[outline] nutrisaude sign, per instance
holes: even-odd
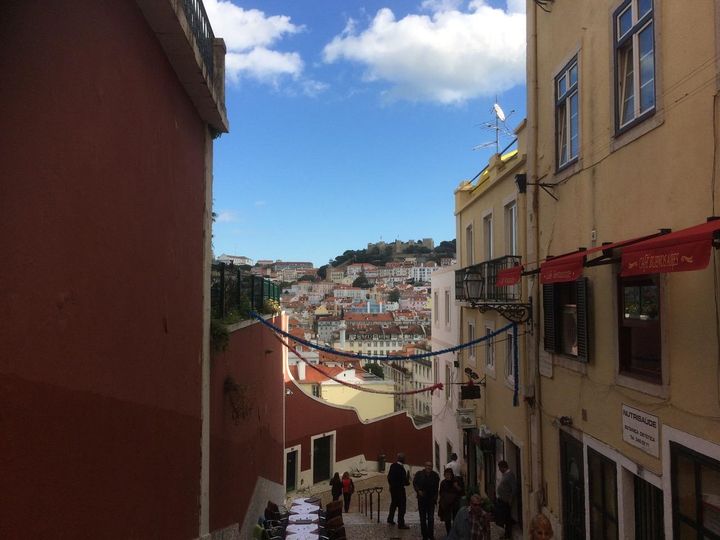
[[[633,408],[626,405],[622,405],[622,420],[623,440],[653,456],[659,457],[659,435],[660,423],[658,417],[654,416]]]

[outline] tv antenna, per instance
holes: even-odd
[[[499,104],[497,96],[491,110],[494,117],[493,121],[482,122],[480,125],[484,129],[494,132],[494,141],[490,141],[482,143],[472,148],[473,151],[495,146],[495,153],[500,153],[500,136],[514,138],[514,133],[507,127],[506,122],[516,110],[512,110],[507,115]]]

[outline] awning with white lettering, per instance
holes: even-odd
[[[658,236],[635,244],[623,249],[621,276],[627,276],[684,271],[698,270],[708,267],[713,241],[720,233],[720,219],[715,219],[710,221],[685,229]]]
[[[558,283],[575,281],[582,276],[584,267],[588,256],[600,252],[604,254],[611,253],[613,249],[631,245],[644,241],[655,236],[650,237],[646,236],[613,243],[608,243],[588,249],[581,250],[553,258],[548,259],[540,266],[540,283],[545,284]]]

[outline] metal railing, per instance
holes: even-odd
[[[380,496],[383,490],[383,487],[374,487],[357,491],[358,508],[358,512],[363,514],[370,517],[371,521],[373,520],[373,496],[377,494],[377,506],[376,504],[377,523],[380,523]]]
[[[216,263],[212,265],[211,280],[211,313],[213,318],[223,319],[232,314],[236,314],[241,317],[246,315],[250,310],[255,311],[262,310],[265,301],[269,299],[279,301],[280,297],[280,289],[279,285],[266,278],[254,275],[248,271],[240,269],[232,264]]]
[[[502,270],[521,265],[521,256],[508,255],[463,268],[455,272],[455,296],[456,300],[474,303],[491,302],[514,302],[520,300],[520,285],[500,286],[496,285],[498,273]]]
[[[214,34],[212,29],[202,0],[182,0],[182,6],[192,33],[197,43],[202,58],[212,81],[214,74],[214,60],[213,46]]]

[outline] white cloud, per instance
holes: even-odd
[[[254,202],[254,206],[259,207],[261,207],[266,206],[267,202],[264,200],[258,200]]]
[[[294,24],[289,16],[279,15],[269,16],[257,9],[244,9],[235,5],[228,0],[203,0],[215,35],[224,39],[227,47],[226,64],[226,75],[230,81],[236,82],[243,77],[249,77],[276,86],[281,77],[290,77],[296,79],[301,76],[304,66],[301,56],[296,52],[281,52],[271,48],[284,38],[298,33],[304,30],[303,26]]]
[[[237,215],[234,211],[224,210],[218,212],[215,221],[219,223],[226,223],[233,222],[237,221]]]
[[[508,0],[508,10],[493,8],[483,0],[473,0],[466,11],[459,11],[457,2],[451,0],[426,0],[422,6],[433,11],[430,15],[410,15],[398,20],[389,8],[380,9],[366,29],[358,32],[353,21],[323,49],[324,62],[332,63],[344,60],[356,62],[365,66],[364,81],[387,81],[391,86],[389,96],[401,99],[459,103],[478,96],[489,96],[523,83],[525,78],[525,14],[518,9],[523,0]]]

